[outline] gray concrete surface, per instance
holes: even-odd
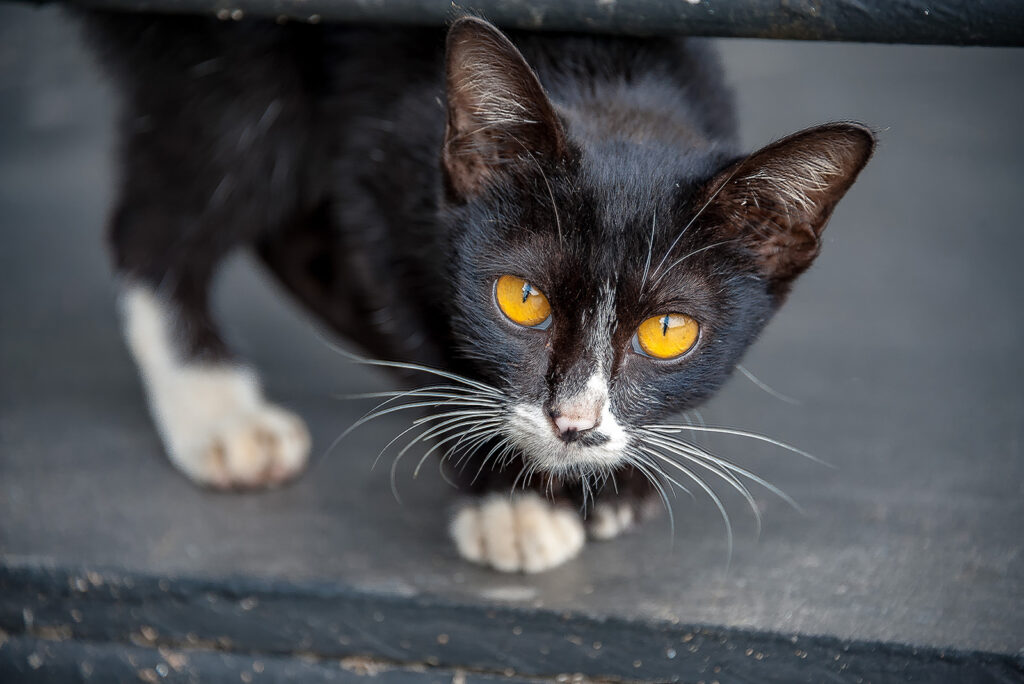
[[[473,606],[517,606],[629,618],[1024,655],[1024,312],[1020,196],[1023,177],[1024,51],[722,41],[722,48],[740,100],[745,138],[751,146],[826,119],[856,118],[879,128],[879,153],[832,219],[823,255],[745,362],[746,368],[800,405],[779,401],[738,374],[703,414],[709,423],[761,431],[806,449],[837,466],[829,470],[776,449],[723,436],[707,440],[718,452],[756,470],[797,499],[807,512],[801,516],[766,492],[758,494],[766,529],[759,540],[740,500],[723,493],[738,525],[735,555],[728,571],[722,523],[708,501],[676,498],[674,540],[664,519],[616,542],[590,545],[578,559],[542,577],[502,576],[459,561],[444,532],[453,494],[432,470],[416,480],[400,473],[401,505],[389,493],[387,468],[369,469],[378,449],[403,425],[399,420],[357,432],[289,489],[258,495],[220,495],[195,489],[168,466],[146,413],[141,388],[119,335],[101,231],[112,190],[112,101],[68,25],[55,10],[0,6],[0,566],[115,567],[160,576],[243,576],[295,582],[313,580],[397,596],[436,596]],[[308,419],[318,455],[366,407],[336,400],[334,394],[386,387],[385,377],[342,361],[244,257],[227,271],[215,298],[231,340],[261,369],[269,393]]]

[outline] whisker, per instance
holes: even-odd
[[[733,533],[731,521],[726,510],[719,497],[709,485],[693,471],[653,450],[644,449],[645,452],[668,463],[685,474],[706,493],[718,509],[726,528],[728,548],[726,568],[730,568],[733,549]]]
[[[582,503],[581,508],[585,515],[587,510],[588,496],[590,492],[589,481],[587,477],[584,475],[580,478],[580,482],[582,486]]]
[[[460,419],[456,426],[460,427],[475,428],[476,426],[483,425],[495,427],[500,425],[500,419],[494,416],[474,416]],[[427,431],[431,434],[422,434],[413,442],[406,446],[402,453],[408,450],[417,441],[435,438],[443,434],[451,431],[455,427],[448,427],[443,430],[435,430],[436,426]],[[463,436],[453,446],[446,450],[444,458],[448,458],[456,453],[460,449],[463,439],[473,432],[471,431],[462,433]],[[464,453],[460,460],[465,457]]]
[[[640,291],[641,295],[644,291],[646,282],[648,276],[652,258],[653,245],[656,223],[656,210],[653,216],[648,248],[648,249]]]
[[[390,478],[392,491],[397,501],[401,504],[401,500],[397,493],[397,487],[395,482],[397,467],[404,454],[414,445],[424,439],[440,435],[472,422],[479,416],[477,411],[453,411],[420,418],[411,426],[390,441],[378,456],[378,460],[388,448],[404,435],[414,429],[434,420],[442,420],[442,422],[428,427],[400,450],[392,463],[390,470]]]
[[[657,476],[664,476],[663,472],[653,464],[647,461],[643,457],[639,452],[626,460],[627,462],[638,470],[652,485],[661,498],[664,507],[669,517],[670,529],[670,543],[674,549],[675,532],[674,513],[665,490]],[[689,493],[684,486],[678,485],[678,486]],[[652,468],[654,472],[649,472],[648,467]]]
[[[761,537],[761,514],[758,510],[757,505],[749,490],[740,482],[733,477],[710,465],[695,459],[687,459],[692,463],[704,468],[732,485],[749,504],[757,522],[757,536]],[[692,476],[696,476],[695,473],[667,455],[651,452],[659,459],[670,465],[683,471]],[[698,485],[705,491],[715,491],[709,482],[697,476],[700,481]],[[729,545],[729,557],[732,558],[732,525],[726,520],[730,540]],[[721,512],[725,510],[725,505],[715,493],[715,504]]]
[[[458,485],[450,479],[448,475],[445,471],[443,459],[438,459],[438,468],[439,474],[443,481],[451,487],[456,490],[460,489]]]
[[[441,413],[424,416],[413,421],[414,425],[426,423],[436,419],[457,416],[477,416],[496,417],[501,415],[501,411],[491,410],[469,409],[459,409],[452,411],[448,411]]]
[[[742,365],[737,364],[736,367],[742,374],[759,388],[767,393],[771,396],[790,404],[800,406],[801,402],[794,398],[788,396],[777,391],[759,379],[750,371]]]
[[[375,410],[365,415],[344,431],[339,439],[343,438],[362,425],[372,420],[395,412],[414,408],[435,407],[442,405],[451,406],[483,406],[476,402],[460,400],[448,400],[443,402],[435,402],[429,401],[408,403],[380,410]]]
[[[494,449],[485,457],[470,483],[475,484],[489,460],[491,459],[498,447],[504,444],[503,448],[497,452],[496,461],[503,464],[505,459],[514,449],[514,444],[510,441],[508,437],[502,437]]]
[[[390,397],[379,403],[372,409],[365,414],[353,425],[348,428],[350,430],[354,429],[362,421],[372,420],[371,415],[383,408],[390,403],[404,396],[413,396],[416,398],[425,398],[418,395],[421,391],[425,396],[429,396],[432,387],[420,387],[422,388],[392,392],[381,392],[381,394]],[[477,397],[456,395],[448,398],[473,400]],[[442,403],[438,401],[433,403]]]
[[[484,432],[470,439],[465,446],[461,446],[461,440],[450,450],[446,458],[459,454],[458,458],[453,465],[453,467],[459,467],[461,473],[464,469],[464,464],[484,445],[495,437],[499,433],[496,429]]]
[[[553,189],[545,172],[543,166],[528,149],[527,153],[536,165],[545,184],[551,202],[552,210],[554,214],[559,242],[562,245],[564,241],[562,227]]]
[[[718,196],[721,192],[733,179],[740,168],[736,167],[730,174],[715,190],[706,202],[700,208],[677,235],[654,270],[655,274],[659,271],[678,243],[681,238]]]
[[[485,416],[481,417],[474,412],[460,412],[460,415],[451,417],[443,423],[431,426],[426,429],[415,438],[405,445],[399,453],[398,459],[418,443],[424,440],[433,438],[447,433],[462,426],[468,425],[472,425],[483,420],[493,422],[497,422],[497,418]],[[426,422],[421,419],[420,424]]]
[[[431,374],[449,379],[462,384],[470,386],[499,398],[503,396],[499,390],[484,383],[450,372],[415,363],[388,361],[376,359],[366,359],[341,348],[330,341],[325,339],[324,341],[332,350],[354,362],[365,365],[409,370]]]
[[[827,467],[834,468],[835,466],[809,453],[788,444],[761,434],[733,428],[705,426],[701,427],[672,424],[645,425],[645,429],[663,432],[676,432],[682,430],[688,430],[698,432],[726,434],[749,438],[768,443],[804,457],[812,461]]]
[[[389,470],[389,478],[391,490],[394,497],[400,505],[402,502],[397,490],[396,474],[398,465],[403,456],[412,445],[423,439],[425,434],[444,426],[452,426],[451,429],[456,429],[460,426],[454,424],[467,421],[467,418],[461,416],[447,419],[440,424],[428,427],[398,453],[393,461]],[[388,448],[402,436],[424,424],[420,422],[409,427],[388,443],[378,456],[378,460]],[[437,416],[431,418],[441,418],[444,416]]]
[[[331,453],[344,438],[361,425],[385,414],[409,408],[432,406],[453,405],[450,401],[444,402],[421,402],[393,407],[385,411],[376,412],[376,409],[366,414],[333,440],[324,453],[324,457]],[[453,415],[462,415],[462,413],[455,413],[450,412],[428,416],[414,421],[412,427],[400,433],[399,438],[413,428],[425,422],[435,420]],[[462,402],[458,402],[454,405],[462,405]],[[371,468],[376,465],[377,459]],[[474,411],[475,414],[481,411]]]
[[[481,462],[477,472],[472,479],[470,485],[475,484],[476,481],[482,473],[483,469],[494,454],[500,449],[508,445],[509,441],[507,437],[502,436],[500,438],[484,458]]]
[[[333,398],[345,400],[355,400],[371,398],[397,397],[415,395],[431,394],[435,392],[444,393],[449,393],[453,395],[470,397],[475,396],[491,398],[487,395],[473,388],[454,385],[441,384],[425,386],[406,390],[395,390],[349,394],[336,394]]]
[[[471,431],[466,431],[459,440],[446,451],[441,460],[451,459],[455,455],[460,454],[456,465],[464,459],[470,453],[474,445],[479,443],[481,436],[477,435],[473,436],[464,446],[463,441],[475,433]],[[482,438],[485,439],[490,436],[490,431],[485,431]]]
[[[673,262],[670,266],[658,275],[654,280],[652,285],[657,285],[662,279],[666,275],[677,266],[695,255],[726,244],[739,241],[736,239],[728,239],[711,244],[694,250]]]
[[[520,480],[528,470],[532,468],[533,464],[532,463],[528,463],[523,465],[524,466],[517,474],[513,481],[510,491],[510,503],[514,498],[515,490]]]
[[[379,452],[371,466],[371,471],[375,469],[379,461],[383,456],[384,453],[396,442],[402,437],[419,426],[414,424],[402,431],[388,442]]]
[[[654,437],[650,438],[658,439],[660,443],[669,441],[678,448],[685,449],[695,457],[707,460],[721,467],[739,474],[760,485],[784,501],[798,512],[803,513],[803,510],[795,500],[778,487],[749,470],[711,453],[695,445],[681,441],[675,438],[670,439],[665,436]]]
[[[421,458],[413,472],[413,478],[418,477],[419,470],[430,454],[437,450],[443,445],[457,438],[464,438],[464,433],[460,432],[435,442]],[[497,426],[501,423],[495,419],[488,422],[481,422],[473,424],[467,430],[473,432],[480,430],[488,430]]]
[[[679,482],[661,468],[654,462],[648,460],[638,453],[635,457],[639,460],[659,476],[665,478],[671,484],[689,496],[692,500],[696,500],[696,498],[691,490]],[[674,497],[675,492],[672,489]]]
[[[414,445],[419,442],[447,432],[454,426],[471,423],[479,417],[476,412],[451,412],[435,416],[430,416],[431,419],[438,418],[446,418],[447,419],[426,428],[419,435],[403,448],[403,453]],[[422,419],[415,422],[410,429],[413,429],[430,422]]]
[[[377,416],[370,415],[399,398],[409,395],[419,390],[411,390],[392,393],[386,393],[392,397],[385,401],[380,403],[364,415],[335,438],[323,453],[320,459],[326,458],[349,434],[361,425]],[[375,459],[374,465],[377,463]]]
[[[679,417],[689,426],[695,425],[695,417],[691,417],[691,415],[683,414]],[[706,441],[706,436],[702,434],[698,434],[697,438],[701,440]]]
[[[723,470],[715,465],[699,458],[697,454],[675,448],[671,444],[649,437],[648,443],[660,447],[685,458],[689,461],[706,469],[730,485],[745,499],[753,513],[756,523],[756,533],[759,538],[762,531],[762,518],[753,495],[743,483],[726,470]]]
[[[422,433],[412,442],[404,447],[396,456],[392,463],[390,470],[390,480],[392,492],[398,502],[402,502],[398,495],[396,479],[398,464],[411,447],[423,437]],[[429,455],[443,444],[462,435],[461,431],[454,434],[436,443],[428,450],[417,464],[413,474],[414,479],[418,476],[418,472]],[[454,430],[465,428],[466,423],[451,426],[446,430],[436,433],[435,436]],[[475,424],[469,423],[468,429],[473,429]]]

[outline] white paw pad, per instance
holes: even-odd
[[[599,502],[587,520],[587,532],[592,539],[607,540],[616,537],[631,528],[635,522],[635,516],[633,508],[630,504],[621,502]]]
[[[450,532],[460,554],[467,560],[506,572],[540,572],[560,565],[576,556],[585,544],[585,534],[582,522],[576,512],[566,507],[553,504],[534,493],[525,493],[511,497],[507,494],[495,494],[466,505],[459,509],[450,527]]]

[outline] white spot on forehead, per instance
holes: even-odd
[[[610,339],[617,323],[616,310],[616,291],[611,282],[606,282],[599,291],[594,320],[586,327],[587,347],[594,351],[606,351],[610,345]],[[603,358],[604,354],[598,354],[598,358]]]

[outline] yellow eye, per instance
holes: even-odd
[[[695,320],[684,314],[671,313],[649,318],[638,327],[634,340],[640,351],[652,357],[660,359],[670,359],[678,357],[691,349],[697,341],[700,328]]]
[[[495,297],[499,307],[508,318],[517,324],[528,327],[540,326],[547,321],[550,315],[550,305],[545,295],[524,279],[508,275],[503,275],[497,281],[495,287]]]

